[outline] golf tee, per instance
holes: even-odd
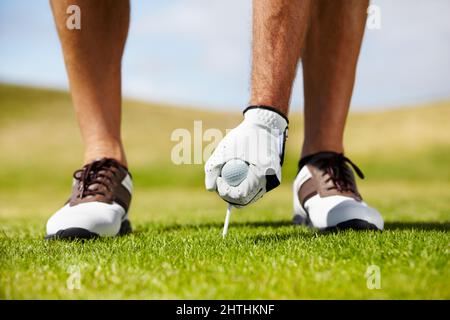
[[[228,230],[229,222],[231,214],[232,206],[231,204],[228,204],[225,220],[224,226],[222,234],[223,238],[225,238],[227,234]]]

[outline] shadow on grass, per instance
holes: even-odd
[[[386,230],[410,230],[431,231],[450,231],[450,222],[407,222],[393,221],[391,222],[386,222],[384,228]]]
[[[243,237],[255,243],[282,242],[293,238],[306,239],[315,235],[306,228],[300,228],[292,223],[290,220],[276,220],[274,221],[262,221],[240,222],[232,222],[230,225],[230,235],[234,229],[247,228],[261,228],[261,234],[248,234]],[[199,232],[206,231],[209,229],[217,229],[220,236],[223,226],[223,222],[206,222],[204,223],[183,223],[161,224],[140,226],[137,230],[132,233],[137,234],[145,233],[148,229],[153,229],[161,234],[180,231],[187,232]],[[298,231],[303,230],[303,232]]]
[[[151,227],[149,225],[141,226],[132,233],[145,233],[150,228],[154,228],[160,232],[187,231],[191,230],[193,231],[197,230],[198,231],[206,229],[223,229],[223,222],[207,222],[205,223],[183,223],[161,224]],[[432,221],[428,222],[410,222],[393,221],[389,222],[385,222],[384,231],[405,230],[432,231],[450,231],[450,222],[436,222]],[[299,228],[299,226],[295,225],[289,220],[276,220],[274,221],[263,221],[241,222],[233,222],[230,224],[230,228],[265,228],[273,231],[291,226],[293,230]],[[274,238],[279,237],[281,238],[289,236],[285,233],[279,235],[273,234],[269,236]],[[321,231],[323,232],[313,232],[315,233],[325,235],[331,232]],[[345,230],[341,230],[337,232],[345,232]]]
[[[175,231],[183,229],[208,229],[219,228],[219,229],[223,228],[223,222],[210,222],[208,223],[195,223],[179,224],[161,225],[158,229],[161,231]],[[288,226],[293,226],[292,222],[288,220],[280,220],[276,221],[266,221],[244,222],[234,222],[230,223],[232,228],[248,228],[246,227],[255,228],[261,227],[268,228],[280,228]]]

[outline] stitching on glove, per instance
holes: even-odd
[[[243,207],[248,205],[248,204],[252,203],[254,199],[263,192],[263,188],[261,188],[255,195],[252,199],[247,202],[248,203],[243,204],[231,202],[223,198],[222,199],[228,203],[235,206],[239,206]]]

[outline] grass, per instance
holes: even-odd
[[[186,128],[193,132],[193,121],[202,119],[204,128],[230,128],[239,122],[240,115],[126,101],[124,109],[124,137],[136,189],[131,210],[135,233],[124,237],[81,242],[51,242],[43,240],[46,219],[68,198],[72,171],[81,163],[82,147],[67,93],[4,85],[0,86],[0,299],[108,299],[112,298],[165,299],[322,299],[450,299],[450,261],[449,257],[450,199],[450,135],[450,103],[445,103],[373,113],[351,114],[346,133],[347,154],[365,171],[367,179],[358,183],[367,202],[377,207],[386,219],[385,232],[357,232],[321,233],[291,225],[291,183],[295,173],[301,139],[302,117],[292,114],[283,185],[251,207],[233,213],[228,237],[224,242],[220,235],[226,207],[218,197],[203,190],[203,171],[201,165],[172,165],[169,152],[176,143],[170,140],[170,133],[177,128]],[[379,265],[381,272],[381,289],[368,290],[365,274],[370,265]],[[82,287],[78,290],[67,289],[68,272],[74,266],[80,270]]]

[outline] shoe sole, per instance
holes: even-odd
[[[364,231],[366,230],[381,231],[377,226],[373,224],[361,219],[352,219],[340,223],[335,226],[325,228],[319,230],[328,232],[333,231],[349,230]],[[308,219],[303,217],[299,215],[294,215],[293,220],[293,225],[305,225],[309,227],[314,228]]]
[[[48,235],[44,238],[47,240],[86,240],[91,239],[100,238],[100,235],[83,228],[70,228],[66,229],[60,230],[55,234],[51,235]],[[120,236],[128,234],[132,232],[131,224],[129,220],[124,220],[121,224],[120,230],[116,236]]]
[[[348,230],[363,231],[367,230],[378,231],[382,231],[375,226],[375,225],[364,220],[358,219],[353,219],[337,224],[336,226],[332,227],[325,228],[324,231],[330,232],[344,230]]]

